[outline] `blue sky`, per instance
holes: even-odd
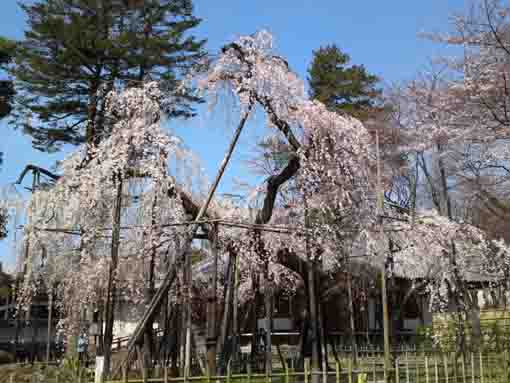
[[[378,75],[387,83],[411,79],[416,72],[424,67],[430,58],[447,52],[444,47],[417,37],[417,33],[423,31],[431,32],[448,30],[448,17],[453,12],[463,11],[465,5],[463,0],[392,0],[388,1],[295,0],[195,0],[195,14],[204,20],[196,32],[199,36],[208,39],[208,49],[214,53],[225,43],[243,34],[249,34],[264,28],[274,34],[277,52],[286,57],[293,70],[305,77],[314,49],[326,44],[334,43],[351,56],[353,63],[365,65],[369,71]],[[210,178],[214,176],[215,171],[222,158],[235,122],[235,116],[224,109],[210,114],[203,111],[198,118],[184,122],[172,122],[169,127],[185,140],[186,144],[198,154]],[[0,187],[13,182],[28,162],[45,167],[51,167],[63,154],[48,155],[32,149],[29,138],[7,127],[5,122],[0,122],[0,151],[4,152],[5,162],[0,173]],[[224,192],[236,192],[233,181],[234,177],[249,179],[253,183],[259,181],[253,175],[249,175],[244,162],[248,157],[262,122],[260,118],[249,125],[244,133],[233,163],[226,174],[220,189]],[[25,26],[24,17],[15,0],[0,0],[0,35],[16,39],[22,38]],[[13,263],[8,239],[0,243],[0,262]]]

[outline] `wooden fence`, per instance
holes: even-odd
[[[345,383],[382,383],[386,382],[399,383],[510,383],[510,353],[506,351],[500,353],[474,353],[458,354],[404,353],[396,357],[390,370],[385,371],[383,359],[379,356],[357,358],[355,363],[352,358],[341,358],[332,362],[330,370],[311,370],[308,360],[303,371],[297,371],[285,365],[276,370],[272,375],[259,374],[255,373],[233,374],[229,367],[225,376],[185,376],[177,378],[169,376],[170,368],[157,368],[150,371],[144,370],[137,373],[123,373],[122,377],[104,383],[168,383],[172,382],[229,383]]]

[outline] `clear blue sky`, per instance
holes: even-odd
[[[269,30],[275,37],[277,51],[287,58],[292,68],[304,78],[311,59],[312,51],[325,44],[334,43],[351,56],[353,63],[365,65],[369,71],[378,75],[387,83],[409,79],[426,65],[428,59],[445,51],[444,47],[418,38],[417,33],[423,31],[443,31],[448,29],[448,18],[451,13],[464,10],[465,2],[461,0],[373,0],[369,1],[313,0],[195,0],[195,14],[203,20],[196,34],[208,39],[208,49],[214,53],[225,43],[243,34],[249,34],[263,28]],[[210,116],[202,112],[199,118],[182,123],[174,121],[170,126],[201,158],[208,175],[212,178],[222,157],[235,121],[228,113],[219,111]],[[33,150],[29,138],[13,131],[2,121],[0,127],[1,136],[0,149],[5,155],[5,162],[0,173],[0,187],[14,181],[27,163],[31,163],[50,168],[63,154],[50,155]],[[24,17],[15,0],[0,0],[0,35],[16,39],[22,38],[25,26]],[[237,161],[226,174],[221,188],[222,192],[235,192],[232,181],[234,177],[247,178],[252,182],[256,181],[253,176],[248,177],[243,161]],[[245,160],[258,129],[253,129],[262,123],[261,119],[251,124],[252,131],[246,131],[234,160]],[[9,240],[5,240],[0,245],[0,262],[12,263]]]

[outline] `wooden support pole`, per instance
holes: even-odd
[[[352,288],[352,273],[349,269],[347,272],[347,284],[349,304],[350,329],[351,351],[354,365],[357,365],[357,357],[358,353],[357,346],[356,333],[354,313],[354,308]]]
[[[239,295],[238,291],[239,287],[239,277],[238,256],[236,256],[233,263],[234,271],[234,283],[232,313],[232,357],[234,364],[234,373],[238,373],[237,368],[240,355],[239,354],[239,322],[238,318],[239,304]]]
[[[429,361],[428,356],[425,356],[425,377],[426,383],[430,383],[429,370]]]
[[[266,288],[264,300],[265,300],[265,337],[266,335],[265,344],[265,371],[267,379],[270,379],[272,372],[272,332],[273,298],[273,281],[269,277],[268,273],[266,268],[266,279],[265,277]]]
[[[390,327],[386,279],[386,263],[384,254],[383,254],[382,261],[383,263],[381,269],[381,289],[383,312],[383,326],[384,348],[384,377],[385,383],[389,383],[389,374],[391,362],[390,335]],[[377,129],[376,131],[376,144],[377,166],[377,197],[379,229],[382,237],[383,233],[383,224],[382,220],[383,208],[383,194],[381,182],[381,171],[379,147],[379,137]]]
[[[53,299],[54,293],[53,284],[50,282],[48,305],[48,321],[46,352],[46,362],[49,362],[51,358],[51,346],[52,332],[53,310]]]
[[[218,260],[218,225],[214,224],[213,228],[210,232],[211,239],[211,249],[213,257],[213,266],[212,277],[210,280],[210,287],[207,308],[207,337],[206,341],[207,353],[207,359],[209,375],[216,375],[216,365],[217,343],[217,323],[216,325],[217,317],[217,282]]]
[[[122,202],[123,183],[119,176],[117,180],[117,185],[116,196],[113,215],[112,241],[111,244],[111,256],[108,279],[107,289],[105,322],[104,345],[104,360],[103,381],[110,374],[113,334],[114,317],[116,293],[116,288],[115,275],[118,263],[120,239],[120,226]]]
[[[184,291],[185,297],[184,295],[185,306],[184,304],[185,326],[185,347],[184,370],[184,377],[186,382],[190,375],[191,365],[191,302],[191,283],[192,285],[191,277],[191,253],[187,254],[185,262],[184,279],[184,285],[185,283]]]
[[[476,373],[475,366],[475,359],[474,352],[471,352],[470,354],[471,364],[471,368],[472,382],[470,383],[475,383],[475,377]]]
[[[434,363],[435,379],[435,383],[439,383],[439,370],[437,357],[435,357],[434,359]]]
[[[182,263],[186,253],[189,251],[192,240],[198,229],[200,221],[205,214],[214,195],[234,150],[239,138],[253,107],[251,103],[244,113],[235,132],[230,144],[206,199],[195,218],[194,222],[190,227],[183,247],[176,258],[176,262],[167,273],[152,300],[134,331],[128,343],[126,355],[121,364],[125,364],[133,351],[136,344],[142,336],[145,326],[156,313],[171,287],[176,276],[178,266]]]
[[[319,383],[319,378],[318,374],[319,366],[319,341],[317,304],[316,287],[316,262],[311,253],[308,234],[305,239],[305,250],[308,266],[307,274],[308,290],[310,321],[312,332],[312,356],[311,361],[312,379],[312,383]],[[306,196],[304,197],[305,215],[305,228],[308,228],[309,224],[308,211],[308,206]]]

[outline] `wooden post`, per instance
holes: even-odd
[[[457,367],[458,369],[457,362],[457,357],[456,353],[453,353],[453,362],[454,378],[454,382],[457,383],[458,383],[458,376]]]
[[[391,355],[389,331],[390,331],[389,313],[386,280],[386,264],[384,254],[382,254],[382,259],[383,263],[381,269],[381,289],[383,312],[383,326],[384,348],[384,379],[385,383],[388,383],[389,379],[389,373],[391,361]],[[380,165],[379,142],[379,137],[377,129],[376,131],[376,146],[377,168],[377,206],[379,229],[382,236],[383,232],[383,224],[382,219],[384,199],[381,183],[381,170]]]
[[[426,383],[430,383],[429,370],[429,363],[428,356],[425,356],[425,377]]]
[[[53,284],[50,282],[48,309],[48,325],[47,334],[46,355],[46,360],[47,364],[50,361],[51,357],[51,346],[52,332],[53,310],[53,294],[54,296],[53,288]]]
[[[191,289],[192,281],[191,270],[192,266],[191,261],[191,252],[187,252],[186,256],[184,274],[184,282],[185,286],[184,290],[185,298],[184,296],[185,305],[184,309],[185,317],[185,343],[184,374],[185,381],[187,381],[190,375],[191,363],[191,304],[192,306],[191,297]]]
[[[352,285],[352,274],[350,270],[348,270],[347,279],[348,299],[350,323],[350,329],[351,347],[354,366],[357,364],[357,356],[358,352],[357,347],[357,343],[355,333],[356,329],[355,329],[354,306],[353,302]]]
[[[419,366],[419,361],[418,354],[415,354],[415,369],[416,369],[415,373],[416,379],[416,383],[420,383]]]
[[[304,381],[305,383],[309,383],[308,372],[309,374],[309,358],[305,358],[304,367]]]
[[[239,296],[238,292],[239,284],[239,273],[238,260],[239,256],[236,256],[233,263],[234,271],[234,283],[232,311],[232,350],[232,359],[234,363],[234,373],[237,373],[238,364],[240,355],[239,354],[239,322],[238,317],[239,307]]]
[[[409,365],[408,352],[406,352],[405,355],[406,373],[406,383],[410,383],[410,376]]]
[[[397,383],[400,383],[400,371],[399,364],[400,362],[397,356],[397,360],[395,362],[395,371],[396,379]],[[375,380],[374,381],[375,383]]]
[[[338,360],[336,360],[335,363],[335,373],[336,383],[340,383],[340,366]]]
[[[439,370],[438,366],[437,355],[434,359],[435,369],[435,383],[439,383]]]
[[[168,367],[169,366],[165,365],[164,370],[164,383],[168,383],[169,379],[168,378]]]
[[[103,350],[104,354],[104,364],[103,377],[107,377],[110,373],[112,349],[113,333],[114,317],[116,294],[116,283],[115,278],[118,262],[120,239],[120,226],[122,206],[122,199],[123,183],[120,174],[116,181],[117,185],[115,203],[113,209],[113,222],[111,248],[111,257],[108,275],[106,305],[104,342],[104,346]]]
[[[483,360],[483,356],[481,350],[479,353],[480,372],[480,383],[484,383],[484,377]]]
[[[353,371],[352,360],[349,356],[348,363],[348,383],[353,383]]]
[[[447,355],[443,355],[443,359],[445,374],[445,382],[447,383],[449,382],[449,378],[448,374],[449,374],[448,364],[448,360]]]
[[[474,354],[472,351],[470,354],[471,364],[471,368],[472,382],[470,383],[475,383],[475,377],[476,373],[475,368],[475,361]]]
[[[463,383],[466,383],[466,372],[464,356],[465,356],[463,353],[461,360],[461,366],[463,381]]]
[[[376,370],[376,363],[375,354],[372,361],[373,379],[373,381],[376,382],[377,375]],[[397,358],[396,365],[396,374],[397,378],[396,383],[399,383],[399,379],[398,374],[399,374],[398,367],[398,360]]]
[[[310,323],[312,331],[312,359],[311,363],[312,374],[311,378],[313,383],[318,383],[318,378],[317,374],[319,367],[319,342],[318,321],[316,289],[316,284],[315,280],[316,276],[316,262],[311,253],[308,234],[305,238],[305,251],[308,269],[307,271],[308,293],[309,303]],[[303,202],[305,208],[304,217],[305,228],[308,228],[309,224],[307,199],[305,195]]]
[[[206,340],[208,368],[210,375],[216,375],[216,365],[217,343],[216,317],[217,315],[217,280],[218,258],[218,225],[214,224],[211,234],[211,248],[213,259],[213,269],[207,308],[207,340]]]

